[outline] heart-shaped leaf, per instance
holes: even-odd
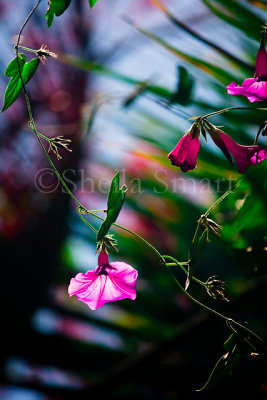
[[[125,197],[126,187],[124,184],[121,189],[119,186],[119,172],[117,172],[112,181],[111,184],[108,196],[107,205],[107,215],[105,220],[102,224],[98,232],[97,241],[101,241],[108,232],[111,226],[116,220],[119,214],[123,204]]]
[[[23,54],[19,54],[19,56],[12,60],[5,70],[5,75],[12,78],[9,83],[5,92],[4,99],[4,103],[3,107],[1,111],[3,111],[10,107],[18,97],[23,87],[21,77],[25,86],[29,81],[30,81],[37,69],[40,61],[39,58],[35,58],[30,61],[26,64],[26,56]]]
[[[59,16],[63,14],[69,6],[71,2],[71,0],[49,0],[49,6],[46,13],[46,16],[48,27],[50,27],[53,21],[54,17],[54,15]]]

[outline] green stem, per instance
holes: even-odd
[[[240,179],[231,189],[229,189],[212,204],[209,208],[202,216],[202,217],[206,218],[215,207],[222,201],[232,192],[237,188],[242,181],[244,179]]]
[[[21,35],[25,27],[29,21],[31,17],[39,5],[42,0],[38,0],[37,2],[26,19],[23,24],[19,32],[17,40],[17,43],[15,47],[15,51],[18,56],[18,48],[20,43]],[[23,80],[21,78],[22,82],[23,84]]]
[[[94,228],[82,215],[81,210],[79,205],[77,208],[78,209],[76,209],[79,216],[84,223],[92,230],[93,230],[96,235],[97,235],[97,231],[98,233],[97,229]]]
[[[167,255],[163,255],[161,256],[165,259],[166,258],[171,260],[176,264],[178,263],[180,265],[188,265],[189,261],[183,262],[178,262],[174,257]]]
[[[243,325],[228,317],[209,307],[202,303],[198,300],[194,298],[191,294],[186,291],[169,268],[168,269],[168,270],[176,282],[176,283],[181,291],[193,302],[204,309],[208,311],[225,320],[230,326],[233,324],[245,331],[259,340],[262,341],[262,339],[257,335],[249,329]]]
[[[167,268],[169,272],[172,276],[176,282],[180,290],[190,299],[196,304],[197,304],[206,310],[224,319],[230,323],[232,322],[232,319],[223,315],[215,310],[214,310],[202,303],[198,300],[193,297],[189,292],[184,289],[184,288],[177,279],[173,273],[169,268]]]
[[[49,156],[47,151],[43,145],[35,129],[34,128],[34,132],[36,133],[36,136],[41,147],[48,161],[55,173],[57,177],[66,191],[70,196],[76,203],[77,205],[83,209],[84,209],[83,205],[81,204],[68,187],[61,176],[58,170],[57,169]]]
[[[177,261],[177,260],[170,256],[163,256],[154,246],[141,236],[134,232],[122,226],[117,224],[112,224],[115,226],[131,234],[136,237],[140,240],[144,242],[159,258],[163,263],[165,265],[167,265],[165,259],[166,258],[168,258],[174,261],[175,265],[179,266],[184,273],[188,276],[188,272],[184,267],[183,265],[187,265],[188,263],[187,262],[181,263]],[[85,210],[86,212],[103,221],[104,219],[96,215],[91,211],[87,210]],[[192,279],[203,286],[205,286],[205,283],[192,276]]]
[[[64,181],[48,154],[42,142],[41,141],[40,136],[41,136],[47,140],[49,138],[47,138],[43,135],[39,134],[36,129],[30,102],[25,86],[21,73],[19,62],[18,61],[18,66],[20,77],[22,84],[26,102],[28,112],[30,120],[29,123],[30,128],[33,130],[36,135],[38,141],[48,161],[55,173],[64,188],[71,197],[76,203],[79,207],[84,208],[82,205],[76,198],[70,190]],[[18,58],[18,50],[21,36],[22,32],[29,20],[32,15],[42,0],[38,0],[38,1],[34,7],[25,21],[19,33],[17,43],[15,47],[15,50]]]
[[[188,276],[189,276],[189,272],[184,268],[182,264],[177,261],[176,262],[170,263],[166,263],[167,268],[168,267],[175,266],[179,266],[182,271]],[[195,277],[194,276],[190,277],[196,282],[201,285],[205,287],[206,287],[206,286],[205,282],[203,282]]]
[[[36,131],[37,132],[33,131],[40,137],[41,137],[50,143],[51,139],[40,133]]]
[[[87,213],[103,221],[104,219],[95,214],[93,211],[88,210],[84,207],[82,205],[73,194],[65,183],[57,169],[53,163],[41,141],[40,137],[47,139],[44,135],[38,133],[35,126],[30,103],[21,73],[19,62],[17,63],[25,97],[30,121],[30,126],[36,135],[38,141],[48,161],[62,185],[67,192],[76,203],[78,206],[77,211],[81,219],[97,234],[97,230],[83,218],[82,214]],[[115,226],[133,235],[143,242],[158,256],[160,260],[167,268],[175,280],[180,290],[190,299],[199,306],[225,320],[229,325],[234,324],[252,335],[260,339],[257,335],[244,326],[205,305],[196,299],[186,291],[170,270],[164,258],[161,254],[155,247],[142,237],[134,232],[117,224],[112,224]],[[36,4],[25,21],[20,30],[15,48],[16,54],[18,58],[18,51],[21,35],[23,30],[41,1],[42,0],[38,0]],[[235,109],[255,109],[255,108],[233,107],[209,114],[200,118],[205,118]],[[213,204],[204,215],[207,216],[212,209],[230,193],[234,189],[231,189]],[[182,264],[173,259],[178,266],[187,274],[187,272]],[[104,210],[95,210],[96,213]],[[258,110],[267,110],[265,109],[256,109]],[[198,281],[202,284],[204,282]],[[25,48],[23,49],[30,50]]]
[[[36,50],[29,48],[19,45],[16,46],[20,49],[24,49],[23,50],[31,52],[36,54],[38,50]]]
[[[145,239],[136,233],[122,226],[115,223],[113,225],[131,234],[136,237],[140,240],[144,242],[160,259],[165,265],[165,261],[160,252],[150,243]],[[104,218],[100,217],[93,212],[89,210],[84,209],[86,213],[90,214],[99,219],[103,221],[104,221]]]
[[[263,111],[267,111],[267,108],[263,108],[249,107],[230,107],[228,108],[222,109],[205,115],[200,117],[202,119],[208,118],[216,115],[221,114],[228,112],[232,110],[254,110]]]

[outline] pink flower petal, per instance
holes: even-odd
[[[107,287],[108,277],[107,275],[99,275],[101,276],[97,276],[97,278],[87,289],[84,293],[82,297],[78,296],[77,297],[82,301],[88,305],[92,310],[96,310],[97,308],[102,306],[105,302],[109,301],[113,301],[113,297],[105,301],[102,299]]]
[[[249,78],[244,81],[240,87],[233,82],[227,86],[227,88],[228,94],[233,95],[242,95],[248,98],[249,101],[252,102],[259,101],[263,101],[267,99],[267,81],[263,80],[262,81],[257,78]]]
[[[174,149],[168,155],[168,157],[173,165],[177,165],[175,163],[178,156],[179,154],[179,162],[183,162],[185,155],[185,153],[183,158],[183,156],[184,150],[180,151],[184,142],[186,142],[188,136],[186,133],[179,141]]]
[[[260,150],[253,155],[250,160],[250,165],[254,165],[260,163],[262,161],[266,160],[267,158],[267,150],[262,149]]]
[[[87,271],[87,273],[86,274],[82,273],[78,273],[75,277],[76,278],[72,278],[70,284],[68,288],[68,292],[70,296],[76,295],[85,291],[90,284],[97,278],[97,275],[92,271]]]
[[[199,151],[200,143],[199,136],[195,136],[191,133],[186,133],[180,140],[176,146],[173,151],[168,154],[168,157],[173,165],[180,167],[183,172],[187,172],[196,168],[197,156]]]
[[[260,48],[257,54],[256,64],[256,68],[254,78],[249,78],[244,81],[240,86],[236,85],[234,82],[230,83],[227,87],[228,94],[233,95],[242,95],[248,98],[249,102],[263,101],[267,99],[267,53],[265,47],[265,35],[263,35],[261,41]]]
[[[234,158],[237,165],[240,173],[244,173],[249,166],[258,163],[267,158],[267,151],[260,146],[256,145],[250,146],[246,146],[240,145],[234,141],[231,137],[222,131],[218,131],[217,133],[213,132],[211,136],[216,145],[223,151],[226,156],[225,149],[230,153],[231,153]]]
[[[98,266],[93,271],[89,271],[85,274],[81,273],[77,274],[76,277],[71,279],[68,291],[70,296],[76,295],[79,300],[87,304],[92,310],[96,310],[97,308],[102,306],[107,302],[121,300],[127,298],[134,300],[136,297],[136,284],[138,273],[133,267],[123,262],[114,262],[106,266],[102,273]]]
[[[124,296],[129,298],[133,301],[136,297],[136,283],[138,276],[138,272],[128,264],[121,262],[116,262],[109,264],[115,269],[110,271],[109,276],[110,280],[113,282],[116,287]]]
[[[267,99],[267,82],[265,81],[259,81],[252,84],[247,92],[248,94],[246,95],[248,98],[250,102],[261,101],[263,101]]]

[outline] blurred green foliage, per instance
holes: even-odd
[[[186,261],[198,219],[213,201],[235,184],[240,177],[236,167],[229,164],[222,154],[216,153],[210,143],[204,143],[199,153],[197,169],[185,175],[168,163],[167,154],[183,134],[183,128],[179,126],[179,111],[190,116],[200,115],[233,105],[251,106],[247,99],[240,97],[234,99],[227,95],[225,86],[234,80],[239,83],[246,77],[252,76],[264,18],[260,2],[255,2],[255,7],[245,1],[202,1],[224,24],[227,30],[231,24],[234,34],[242,41],[247,53],[243,61],[229,51],[227,56],[227,40],[219,53],[226,68],[208,60],[189,53],[183,48],[169,44],[166,38],[148,31],[131,20],[127,20],[134,28],[151,40],[151,45],[160,46],[172,54],[179,71],[176,88],[171,89],[151,84],[145,86],[145,90],[138,90],[138,85],[145,85],[143,81],[128,76],[125,70],[123,75],[100,64],[66,55],[63,61],[72,66],[113,79],[123,81],[136,91],[135,103],[130,105],[145,123],[137,125],[129,114],[128,127],[134,122],[133,134],[142,143],[141,150],[128,152],[133,167],[126,170],[126,183],[129,188],[124,205],[125,213],[120,215],[119,222],[123,226],[129,212],[133,215],[134,221],[129,228],[143,236],[165,254],[169,254],[181,261]],[[238,388],[240,395],[261,399],[264,376],[259,361],[248,357],[239,364],[237,371],[231,378],[233,367],[239,357],[236,345],[228,350],[227,361],[224,355],[216,365],[214,373],[225,376],[222,382],[214,386],[203,394],[194,392],[203,384],[215,360],[219,358],[221,346],[229,332],[222,322],[201,311],[182,294],[178,292],[175,283],[148,248],[136,238],[114,227],[119,250],[117,257],[124,258],[139,270],[138,296],[135,302],[125,301],[117,304],[113,317],[107,320],[105,313],[94,314],[84,309],[84,305],[78,307],[79,313],[86,313],[84,319],[95,325],[109,328],[123,338],[126,347],[120,355],[110,349],[92,354],[90,348],[83,344],[89,361],[96,356],[102,365],[98,376],[94,365],[89,364],[84,372],[89,378],[95,377],[97,382],[88,388],[88,393],[105,391],[106,385],[111,385],[113,398],[146,398],[165,399],[196,398],[200,399],[223,398]],[[226,296],[231,302],[226,304],[210,299],[203,289],[192,282],[189,291],[206,304],[242,322],[248,321],[250,327],[266,338],[263,294],[266,289],[266,183],[267,161],[247,170],[240,185],[212,211],[211,217],[224,228],[220,237],[210,234],[210,242],[206,244],[199,262],[194,267],[194,275],[205,281],[210,275],[217,275],[228,284]],[[261,111],[232,111],[212,118],[213,122],[221,126],[241,144],[252,145],[254,136],[265,117]],[[177,113],[177,126],[172,126],[153,106],[149,112],[137,104],[142,95],[173,113]],[[210,101],[199,98],[195,91],[200,75],[201,81],[210,93]],[[142,182],[142,195],[131,190],[132,179],[136,178],[136,169]],[[177,269],[176,274],[184,286],[186,277]],[[165,171],[160,180],[154,172],[161,167]],[[176,16],[169,12],[169,24],[175,23]],[[106,169],[113,170],[109,162],[102,160]],[[116,354],[117,361],[110,362],[110,354]],[[250,379],[250,387],[242,385],[246,379]],[[219,46],[214,44],[214,51],[217,55]],[[215,105],[213,96],[220,99]],[[167,135],[159,135],[161,128]],[[264,139],[260,137],[260,143],[264,145]],[[92,235],[85,233],[89,241]]]

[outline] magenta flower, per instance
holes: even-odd
[[[232,163],[232,155],[238,167],[239,173],[244,173],[249,166],[257,164],[266,159],[267,159],[267,151],[262,147],[257,145],[247,146],[240,145],[233,140],[230,136],[214,127],[208,130],[212,138],[215,143],[222,151],[229,161]]]
[[[197,164],[197,158],[199,150],[200,144],[200,133],[199,129],[196,124],[193,124],[191,128],[180,140],[176,146],[168,155],[168,157],[173,165],[180,167],[183,172],[187,172],[196,168]]]
[[[235,82],[230,83],[227,87],[228,94],[233,95],[242,95],[248,98],[250,102],[262,101],[267,99],[267,53],[265,47],[265,39],[266,38],[262,37],[260,48],[257,55],[256,64],[256,69],[255,74],[253,78],[249,78],[244,81],[241,86],[237,86]]]
[[[70,296],[76,295],[79,300],[87,304],[92,310],[96,310],[97,308],[102,306],[107,302],[121,300],[127,298],[134,300],[136,297],[136,284],[138,273],[133,267],[123,262],[117,262],[109,263],[108,255],[103,250],[98,257],[98,266],[93,270],[88,271],[85,273],[79,273],[73,278],[71,280],[68,290]]]
[[[250,164],[253,165],[260,163],[262,161],[267,159],[267,150],[263,149],[260,150],[253,155],[250,160]]]

